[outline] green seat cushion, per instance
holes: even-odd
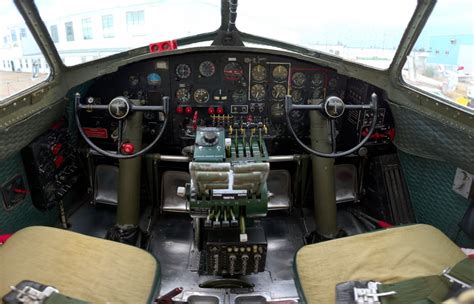
[[[391,283],[416,277],[440,274],[445,267],[453,266],[467,256],[456,245],[439,230],[431,226],[420,224],[395,228],[338,239],[302,247],[296,254],[295,263],[295,268],[298,286],[302,295],[308,303],[335,303],[335,286],[339,283],[354,280],[374,280],[386,283]]]
[[[159,264],[153,256],[144,250],[131,246],[55,228],[35,226],[23,229],[15,233],[0,249],[0,296],[4,295],[10,291],[10,286],[18,284],[21,280],[30,280],[55,287],[62,293],[71,297],[95,303],[146,303],[151,301],[159,283]]]

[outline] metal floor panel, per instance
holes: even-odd
[[[160,293],[164,294],[177,287],[184,287],[183,293],[175,298],[175,300],[183,300],[193,294],[205,294],[217,296],[222,299],[227,298],[226,294],[229,290],[206,289],[200,288],[199,284],[208,280],[220,277],[208,276],[199,276],[196,270],[192,242],[193,238],[191,220],[188,215],[167,215],[158,219],[153,230],[153,236],[151,250],[154,255],[159,259],[161,267],[161,284]],[[255,284],[254,294],[264,294],[273,299],[294,298],[298,296],[294,281],[293,268],[292,264],[295,253],[303,244],[303,231],[300,226],[300,221],[296,216],[280,215],[272,215],[256,223],[264,226],[268,242],[268,250],[266,264],[266,271],[258,274],[243,277],[248,281]]]
[[[68,220],[71,225],[70,230],[76,232],[84,234],[101,238],[105,238],[108,229],[109,229],[115,225],[115,221],[116,207],[112,206],[97,204],[99,205],[93,205],[89,203],[84,203],[81,207],[70,216]]]

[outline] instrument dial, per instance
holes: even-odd
[[[199,66],[199,71],[202,76],[206,77],[210,77],[214,75],[216,70],[216,67],[214,63],[210,61],[203,61]]]
[[[315,73],[317,74],[314,74],[311,80],[311,84],[316,87],[322,87],[324,79],[323,80],[323,75],[319,73]]]
[[[189,102],[190,98],[190,93],[188,88],[179,88],[176,92],[176,96],[178,103],[185,103]]]
[[[139,77],[135,75],[130,75],[128,80],[130,85],[133,86],[134,86],[138,85],[139,81]]]
[[[261,84],[254,84],[251,88],[251,89],[250,93],[252,98],[257,101],[260,101],[264,99],[266,93],[265,91],[265,87]]]
[[[322,88],[315,88],[312,92],[312,99],[318,99],[322,98],[323,92]]]
[[[239,63],[235,62],[231,62],[226,64],[223,71],[224,75],[224,79],[228,81],[239,81],[243,76],[244,72],[242,67]]]
[[[243,103],[247,102],[247,96],[246,91],[242,88],[235,90],[232,95],[232,98],[233,102],[238,103]]]
[[[161,76],[157,73],[149,73],[147,77],[147,84],[151,86],[160,86],[162,81]]]
[[[280,118],[284,115],[285,111],[284,107],[282,103],[276,103],[271,106],[271,115],[276,118]]]
[[[252,78],[253,80],[258,82],[263,81],[265,80],[267,75],[266,76],[266,72],[267,74],[265,66],[258,64],[253,67],[251,72]]]
[[[277,80],[281,81],[286,79],[288,75],[288,70],[285,66],[281,65],[279,65],[275,67],[272,72],[272,75],[275,80]]]
[[[286,94],[287,94],[287,90],[285,86],[281,84],[277,84],[273,86],[272,91],[272,97],[276,100],[283,100]]]
[[[194,93],[194,100],[198,103],[206,103],[209,99],[209,92],[205,89],[197,89]]]
[[[304,73],[300,72],[297,72],[293,74],[292,79],[293,84],[297,87],[301,87],[305,84],[306,80],[306,77]]]
[[[191,68],[189,65],[185,64],[179,64],[176,68],[176,74],[179,78],[184,79],[188,78],[191,74]]]
[[[300,90],[298,90],[296,89],[292,91],[291,94],[293,102],[293,103],[298,104],[299,104],[303,102],[303,92]]]

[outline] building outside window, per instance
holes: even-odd
[[[26,30],[25,28],[21,28],[20,31],[20,39],[25,38],[26,38]]]
[[[84,18],[86,19],[82,19],[82,23],[83,39],[85,40],[89,40],[93,38],[92,31],[92,19],[90,18]]]
[[[16,42],[17,41],[17,37],[16,30],[11,30],[11,36],[12,42]]]
[[[25,64],[26,68],[29,68],[29,60],[27,59],[25,59]]]
[[[59,42],[59,38],[57,25],[51,25],[50,30],[51,37],[54,43],[55,43]]]
[[[72,22],[67,22],[65,23],[66,35],[66,40],[69,41],[74,41],[74,37],[73,24]]]
[[[126,14],[127,24],[127,28],[136,28],[136,27],[144,24],[144,11],[142,10],[140,11],[135,11],[127,12]]]
[[[102,15],[102,19],[103,37],[106,38],[112,38],[114,37],[113,28],[113,15],[104,15],[103,17]]]

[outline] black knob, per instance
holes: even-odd
[[[204,132],[203,137],[203,138],[206,143],[210,143],[210,144],[215,142],[217,138],[217,136],[216,132]]]

